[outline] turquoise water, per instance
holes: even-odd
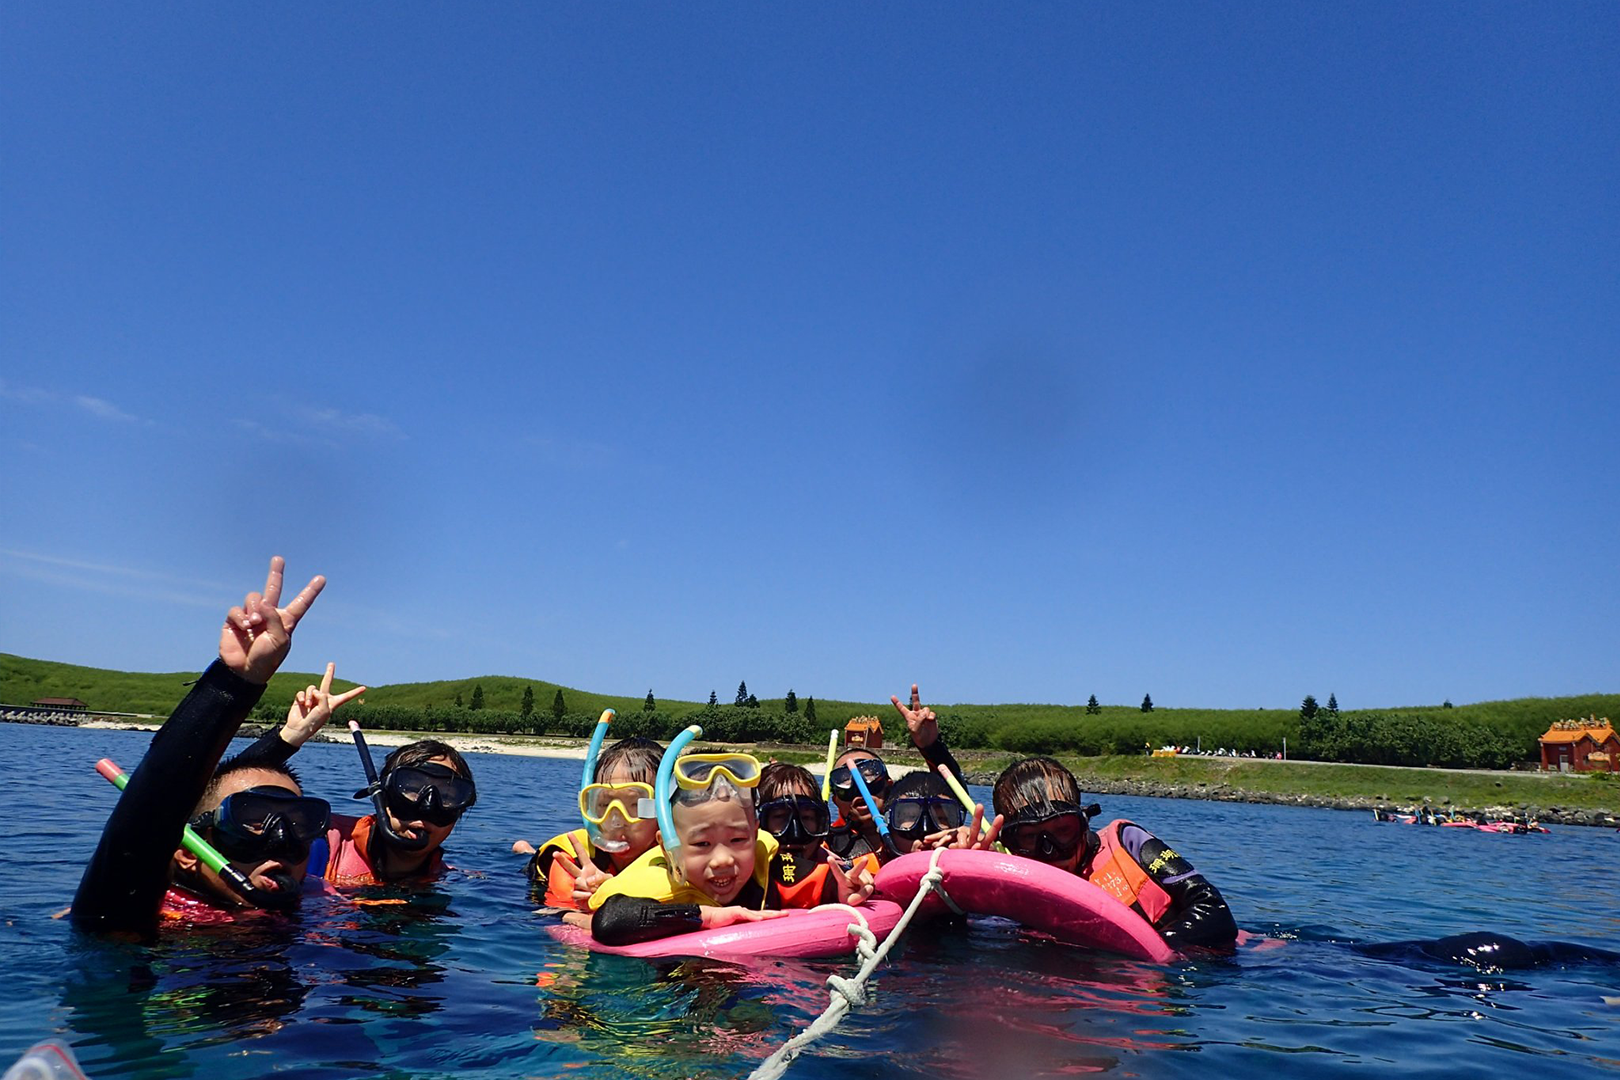
[[[1242,926],[1289,940],[1230,959],[1154,967],[1028,939],[999,919],[941,932],[915,929],[874,981],[874,999],[791,1068],[789,1077],[1023,1077],[1105,1072],[1128,1077],[1529,1075],[1544,1078],[1620,1073],[1620,1005],[1620,969],[1599,963],[1489,975],[1460,966],[1363,958],[1346,945],[1490,929],[1620,950],[1620,834],[1561,827],[1548,836],[1516,837],[1375,823],[1363,813],[1118,797],[1103,799],[1104,817],[1129,816],[1169,839],[1224,890]],[[132,769],[149,735],[0,724],[0,747],[18,772],[0,841],[0,1065],[48,1035],[69,1043],[94,1080],[122,1077],[374,1076],[742,1077],[825,1006],[824,978],[850,963],[772,963],[752,970],[714,963],[652,963],[570,950],[551,941],[530,901],[512,838],[542,839],[568,826],[578,762],[472,755],[482,797],[449,845],[456,871],[412,906],[359,906],[316,895],[291,927],[250,933],[173,935],[152,949],[88,939],[50,915],[67,905],[116,793],[91,768],[105,754]],[[340,803],[359,785],[353,748],[323,744],[299,754],[307,790]]]

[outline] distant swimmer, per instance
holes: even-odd
[[[113,811],[79,885],[70,914],[74,924],[89,931],[154,937],[165,917],[190,922],[224,922],[254,909],[283,910],[298,903],[312,840],[327,827],[328,803],[304,796],[295,775],[286,767],[237,758],[220,765],[224,752],[289,652],[292,633],[325,585],[325,578],[317,576],[284,607],[279,608],[285,560],[272,557],[265,587],[228,612],[220,636],[219,655],[156,734]],[[211,866],[181,842],[188,823],[220,861]]]

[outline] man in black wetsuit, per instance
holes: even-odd
[[[264,591],[248,593],[243,605],[229,610],[220,637],[219,655],[157,733],[111,815],[74,898],[70,917],[82,929],[150,938],[156,934],[165,907],[212,922],[234,909],[287,906],[296,902],[315,816],[324,827],[321,801],[305,799],[290,771],[257,763],[230,763],[215,773],[226,748],[289,652],[291,633],[325,585],[325,579],[317,575],[285,608],[279,607],[285,560],[272,557]],[[180,847],[183,827],[193,819],[199,832],[216,845],[249,883],[252,900],[233,890]]]

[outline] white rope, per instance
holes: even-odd
[[[944,892],[939,888],[943,873],[937,864],[945,848],[936,848],[931,856],[929,869],[920,880],[917,892],[887,938],[879,947],[863,913],[856,907],[837,905],[854,915],[847,932],[857,939],[856,954],[864,960],[856,974],[848,979],[834,974],[826,980],[831,992],[829,1006],[802,1032],[792,1038],[751,1073],[748,1080],[778,1080],[803,1049],[833,1029],[850,1009],[866,1003],[866,981],[898,940],[930,891]]]

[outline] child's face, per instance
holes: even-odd
[[[695,806],[677,803],[671,808],[673,823],[680,842],[673,864],[680,880],[703,891],[720,906],[728,905],[738,896],[754,872],[757,828],[753,807],[743,799],[712,800]]]
[[[609,851],[609,857],[616,873],[622,870],[655,844],[657,835],[656,818],[645,818],[629,824],[615,809],[598,828],[602,838],[611,841],[622,841],[629,845],[624,851]],[[639,779],[628,764],[622,761],[615,764],[598,782],[611,785],[636,783]],[[634,810],[641,793],[633,788],[610,794],[604,801],[611,801],[611,797],[618,797]]]
[[[846,824],[853,825],[862,832],[870,833],[876,830],[867,802],[856,789],[849,798],[835,789],[833,793],[833,802]],[[837,759],[835,766],[847,766],[852,770],[858,767],[857,763],[863,760],[876,759],[877,755],[864,751],[846,752]],[[880,812],[884,809],[888,786],[884,784],[868,784]]]
[[[1088,826],[1084,818],[1073,814],[1064,814],[1036,822],[1007,825],[1003,833],[1003,843],[1011,850],[1076,874],[1085,855]],[[1020,834],[1026,834],[1032,844],[1038,844],[1042,832],[1047,833],[1046,846],[1064,849],[1072,844],[1075,848],[1066,855],[1038,850],[1019,852]],[[1058,798],[1049,785],[1045,785],[1044,803],[1050,803]],[[1039,807],[1041,802],[1028,803],[1022,802],[1013,808],[1014,815],[1031,805]]]
[[[778,837],[779,848],[801,860],[810,858],[823,850],[820,839],[809,837],[802,841],[791,843]],[[795,782],[787,785],[777,794],[776,798],[791,798],[795,796],[803,796],[820,800],[820,791],[809,787],[800,782]]]

